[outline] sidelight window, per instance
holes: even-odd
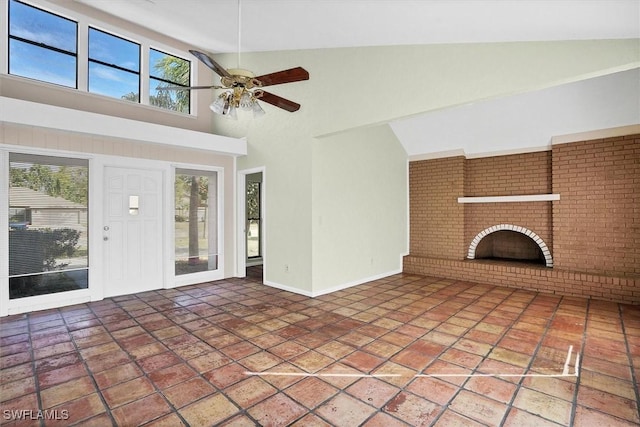
[[[9,281],[10,299],[41,295],[88,288],[88,160],[10,153],[9,158]]]
[[[175,275],[182,275],[217,270],[219,259],[218,236],[218,173],[214,171],[205,171],[182,169],[177,169],[175,175]]]

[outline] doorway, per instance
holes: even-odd
[[[238,192],[238,223],[243,225],[239,228],[238,237],[238,277],[250,277],[261,281],[264,274],[265,246],[265,191],[265,175],[264,168],[258,168],[238,172],[238,187],[244,190]]]
[[[158,170],[147,170],[113,167],[105,167],[104,182],[104,219],[103,230],[104,252],[105,296],[114,296],[146,291],[164,287],[163,279],[164,273],[162,264],[163,230],[163,172]]]

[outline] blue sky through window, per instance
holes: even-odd
[[[129,100],[139,102],[140,45],[135,43],[93,28],[89,28],[89,91],[116,98],[125,98]]]
[[[9,31],[10,37],[9,73],[35,79],[75,88],[76,80],[77,23],[42,10],[11,0],[10,5]],[[31,44],[20,39],[35,43]]]
[[[72,53],[76,53],[77,27],[77,23],[45,11],[12,0],[10,3],[10,35],[26,39]]]
[[[16,0],[9,0],[9,74],[30,78],[73,88],[77,88],[77,73],[86,74],[88,78],[88,88],[79,88],[114,98],[140,102],[141,45],[109,33],[94,28],[88,27],[88,54],[89,64],[78,69],[77,45],[78,23],[72,20]],[[189,113],[189,93],[180,93],[176,91],[158,91],[156,87],[177,84],[190,85],[189,76],[190,61],[170,55],[154,49],[149,49],[149,64],[150,94],[149,104]],[[176,81],[155,65],[167,57],[175,59],[172,66],[186,66],[186,74]],[[160,81],[169,79],[171,83]]]

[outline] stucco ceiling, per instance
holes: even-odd
[[[238,4],[241,11],[241,51],[267,51],[345,47],[445,43],[634,38],[640,37],[640,0],[239,0],[96,0],[74,0],[174,37],[196,47],[215,53],[236,52],[238,45]]]

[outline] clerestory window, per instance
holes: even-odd
[[[77,88],[77,23],[69,19],[15,0],[10,0],[9,5],[9,49],[8,68],[9,74],[20,76],[73,88]]]
[[[88,91],[94,93],[135,102],[140,102],[140,45],[122,38],[94,28],[89,27],[88,70]]]
[[[151,105],[184,113],[190,113],[190,90],[169,90],[164,88],[177,86],[188,87],[190,84],[190,61],[163,52],[155,49],[151,48],[149,58],[149,77],[150,81],[149,94],[149,103]]]
[[[188,87],[191,83],[191,61],[151,46],[154,42],[143,37],[131,36],[135,41],[98,28],[102,25],[84,17],[77,17],[77,21],[19,0],[9,0],[8,17],[8,74],[19,76],[115,98],[153,106],[190,115],[190,90],[181,91],[165,88],[179,86]],[[86,34],[87,40],[78,40],[78,36]]]

